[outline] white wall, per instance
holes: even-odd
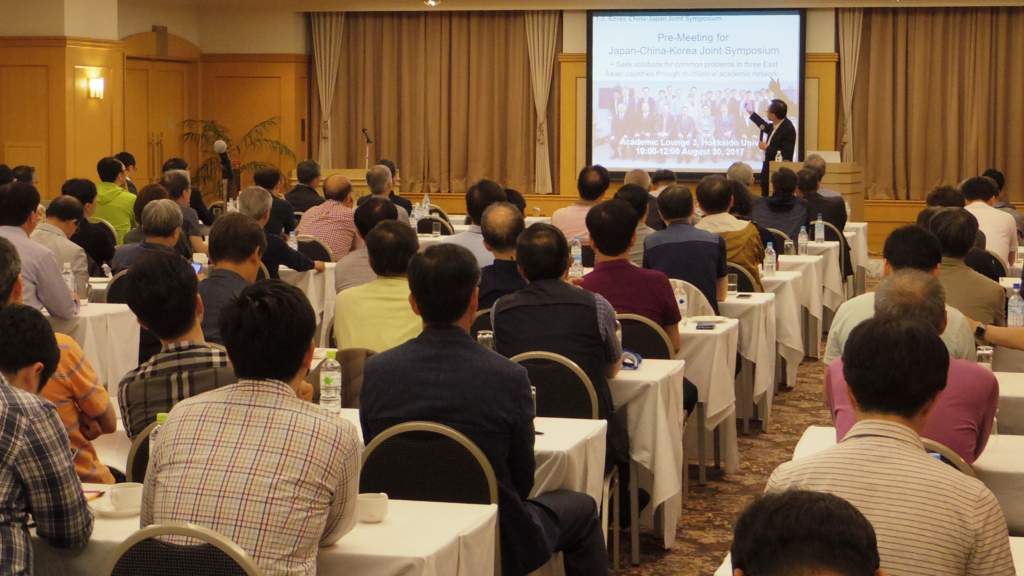
[[[0,36],[63,36],[65,28],[63,0],[0,0],[0,12],[3,16],[0,20]]]
[[[199,45],[199,20],[198,9],[192,4],[185,2],[175,3],[171,0],[166,3],[159,3],[148,0],[119,0],[118,5],[118,11],[117,18],[119,39],[139,33],[152,32],[153,25],[167,26],[169,33],[183,38],[194,44]]]
[[[227,10],[223,8],[211,7],[200,9],[199,20],[199,47],[203,53],[277,53],[310,54],[309,27],[304,13],[281,10]]]
[[[118,29],[118,0],[66,0],[64,11],[65,31],[64,35],[71,37],[79,37],[110,40],[119,40]]]

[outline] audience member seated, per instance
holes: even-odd
[[[649,189],[649,202],[648,215],[644,223],[653,230],[657,231],[665,229],[665,224],[661,219],[657,204],[657,199],[661,192],[669,186],[677,183],[677,178],[673,171],[665,169],[661,169],[655,171],[651,177],[651,185]]]
[[[845,201],[840,197],[827,197],[821,194],[822,189],[819,178],[815,172],[806,168],[797,172],[798,186],[798,194],[807,202],[808,220],[808,234],[811,241],[816,241],[814,224],[820,214],[822,220],[834,226],[841,235],[844,231],[847,220]],[[854,274],[851,258],[849,242],[843,237],[845,249],[842,256],[843,272],[844,278]],[[826,241],[833,241],[837,242],[841,239],[830,229],[826,226],[824,235]]]
[[[44,306],[51,316],[64,319],[75,315],[78,311],[78,299],[71,294],[62,277],[62,272],[53,253],[44,246],[30,238],[41,218],[38,210],[40,199],[39,192],[30,184],[16,182],[0,187],[0,236],[10,241],[17,250],[21,264],[21,274],[24,284],[23,303],[40,311]]]
[[[137,171],[137,164],[133,155],[127,151],[123,151],[113,156],[120,161],[125,168],[126,180],[125,185],[125,189],[131,193],[137,195],[138,191],[133,181],[133,178]]]
[[[516,259],[516,241],[525,228],[524,218],[515,206],[504,202],[489,205],[482,215],[481,225],[484,247],[493,254],[493,262],[481,269],[478,304],[481,310],[489,310],[500,297],[513,293],[525,287],[527,282],[520,272]]]
[[[270,234],[287,236],[297,228],[297,223],[292,205],[286,200],[282,187],[282,174],[276,167],[264,166],[253,173],[254,184],[269,191],[272,196],[272,204],[270,218],[265,228]]]
[[[804,490],[789,490],[778,494],[767,494],[756,500],[744,511],[736,522],[730,556],[732,573],[737,576],[776,575],[827,576],[887,576],[881,567],[876,535],[871,523],[855,506],[835,495]]]
[[[963,194],[966,201],[965,209],[977,218],[978,228],[986,235],[986,248],[1001,258],[1007,265],[1011,266],[1015,263],[1018,247],[1016,222],[1012,216],[999,209],[993,207],[998,197],[998,189],[992,180],[984,177],[975,177],[967,180],[960,185],[959,189]]]
[[[115,239],[110,235],[109,230],[101,224],[93,224],[87,220],[95,213],[98,193],[94,183],[86,179],[73,178],[64,183],[61,190],[63,195],[74,197],[83,205],[84,218],[80,220],[78,230],[69,239],[83,248],[89,261],[89,277],[100,277],[105,276],[101,265],[108,264],[112,261],[115,251]]]
[[[40,223],[32,233],[30,237],[50,250],[62,272],[65,264],[69,264],[75,279],[76,293],[82,298],[89,298],[89,274],[86,252],[79,246],[68,239],[76,233],[80,222],[84,217],[83,207],[78,200],[70,196],[61,196],[51,201],[46,210],[46,221]]]
[[[360,418],[366,444],[389,427],[411,421],[430,421],[449,426],[468,436],[485,454],[497,477],[502,573],[507,576],[524,576],[542,566],[554,554],[562,551],[566,576],[608,574],[608,563],[597,508],[592,498],[577,492],[557,489],[527,500],[534,487],[534,411],[526,369],[478,345],[468,334],[478,308],[480,270],[473,254],[462,246],[434,245],[408,263],[412,307],[422,319],[422,332],[418,337],[367,360],[360,397]],[[480,382],[488,382],[486,394],[480,387]]]
[[[524,196],[517,190],[505,188],[504,191],[506,195],[507,201],[515,206],[525,218],[527,215],[527,204]]]
[[[36,171],[34,167],[23,165],[19,165],[12,169],[15,181],[30,184],[33,186],[38,186],[38,181],[36,177]]]
[[[793,171],[783,167],[771,176],[773,191],[772,196],[763,198],[752,210],[752,220],[767,228],[778,230],[785,233],[796,245],[801,227],[806,226],[808,222],[808,214],[806,201],[796,196],[797,176]]]
[[[4,164],[0,164],[0,186],[8,184],[15,180],[12,169],[8,165]]]
[[[852,331],[843,355],[843,374],[850,391],[850,402],[858,420],[838,445],[802,459],[780,465],[771,476],[765,492],[776,493],[795,488],[831,493],[849,501],[869,519],[876,531],[882,568],[894,574],[907,575],[961,574],[965,575],[1008,576],[1015,574],[1005,522],[997,500],[983,484],[926,453],[920,436],[947,382],[950,356],[934,328],[916,321],[881,317],[866,321]]]
[[[112,271],[115,275],[120,272],[128,269],[136,262],[145,255],[154,252],[162,252],[174,255],[185,261],[175,249],[180,234],[183,220],[180,208],[176,203],[168,199],[163,199],[150,202],[143,211],[142,220],[142,228],[146,239],[137,244],[126,244],[118,247],[112,264]]]
[[[118,388],[118,401],[126,434],[133,440],[162,413],[167,413],[181,400],[236,382],[236,378],[223,349],[205,342],[201,325],[204,314],[204,304],[198,293],[196,274],[188,262],[174,255],[153,252],[142,259],[126,273],[128,307],[137,317],[140,325],[158,337],[162,346],[161,351],[123,377]]]
[[[206,279],[199,282],[198,292],[202,299],[204,310],[201,326],[205,341],[223,345],[218,324],[220,312],[227,302],[247,286],[256,281],[261,262],[261,254],[266,248],[266,234],[252,218],[236,212],[221,214],[210,230],[210,261],[213,268]]]
[[[307,159],[300,162],[296,169],[297,185],[285,195],[285,199],[290,203],[294,211],[304,212],[313,207],[322,204],[325,200],[316,190],[320,184],[321,168],[317,161]]]
[[[815,174],[817,182],[821,183],[826,173],[827,164],[823,157],[817,154],[810,154],[805,159],[803,163],[803,169],[810,170]],[[823,187],[819,187],[817,191],[819,195],[825,198],[837,198],[843,200],[842,194],[838,192],[827,189]],[[816,217],[817,212],[813,212],[812,217]],[[845,201],[843,201],[844,205],[845,212]]]
[[[266,248],[262,253],[262,262],[266,267],[271,278],[279,278],[279,269],[282,265],[299,272],[314,270],[318,273],[322,273],[327,269],[324,262],[311,260],[289,246],[286,241],[277,235],[266,232],[265,226],[269,218],[272,201],[272,195],[262,187],[254,186],[245,189],[240,192],[238,198],[238,206],[239,212],[252,218],[264,229],[266,238]]]
[[[613,198],[627,202],[637,214],[639,219],[635,229],[636,239],[629,252],[629,261],[638,266],[642,266],[644,250],[644,240],[656,231],[645,223],[649,218],[649,211],[651,207],[650,194],[638,185],[626,184],[619,188]],[[656,200],[653,204],[656,210]]]
[[[482,218],[485,211],[492,204],[507,201],[507,197],[501,186],[491,180],[480,180],[468,189],[465,197],[467,212],[471,222],[468,230],[446,237],[442,241],[446,243],[453,243],[467,248],[476,257],[481,268],[492,264],[495,256],[486,248],[481,229]]]
[[[196,211],[189,206],[189,200],[191,193],[189,174],[186,170],[174,170],[163,173],[160,183],[167,191],[169,199],[178,204],[183,216],[182,230],[181,234],[187,238],[194,252],[208,254],[208,248],[203,236]]]
[[[367,173],[366,178],[367,186],[370,190],[371,194],[360,198],[358,204],[361,205],[365,202],[374,197],[390,200],[390,195],[393,194],[394,183],[391,170],[386,166],[378,165],[372,167]],[[400,205],[396,204],[398,215],[398,220],[404,224],[409,225],[409,212]]]
[[[615,309],[603,296],[579,289],[566,282],[571,262],[568,245],[562,232],[552,225],[537,223],[526,229],[519,237],[516,247],[516,259],[521,273],[529,283],[526,287],[499,299],[492,308],[492,323],[497,351],[508,359],[526,352],[541,351],[559,354],[576,363],[590,378],[597,396],[599,417],[608,420],[606,440],[606,473],[615,465],[619,469],[620,495],[628,495],[628,436],[622,420],[617,418],[607,380],[616,376],[621,368],[621,345],[616,335]],[[619,519],[628,524],[629,518],[628,497],[621,497],[623,508]]]
[[[107,157],[100,160],[97,165],[97,172],[101,182],[97,186],[97,204],[94,215],[105,220],[113,226],[116,234],[116,244],[122,243],[124,235],[132,229],[136,224],[133,208],[137,196],[124,189],[126,176],[123,164],[115,158]]]
[[[325,202],[306,211],[298,225],[297,234],[310,235],[322,241],[332,253],[335,262],[345,257],[352,251],[362,246],[362,240],[358,237],[354,219],[354,209],[355,200],[352,194],[352,185],[348,178],[340,174],[335,174],[328,177],[323,183]]]
[[[189,198],[189,206],[196,211],[199,219],[203,224],[212,225],[214,221],[214,216],[210,210],[205,205],[201,191],[195,187],[191,187],[191,194]],[[161,171],[165,172],[173,170],[183,170],[189,173],[189,178],[191,182],[191,177],[188,164],[183,158],[171,158],[164,163]]]
[[[667,226],[665,230],[654,233],[646,239],[643,267],[663,272],[669,277],[685,281],[693,285],[701,291],[717,314],[719,301],[724,301],[727,295],[727,247],[724,239],[719,235],[695,228],[691,223],[694,206],[693,197],[689,189],[681,185],[673,185],[664,190],[658,198],[659,213]]]
[[[393,185],[388,197],[396,206],[401,207],[406,210],[407,213],[411,214],[413,207],[412,202],[396,194],[394,190],[397,186],[399,176],[397,166],[392,160],[386,159],[382,159],[376,164],[388,167],[392,177]],[[362,197],[361,200],[368,197]]]
[[[143,212],[148,204],[156,200],[169,199],[169,195],[164,187],[159,184],[153,183],[145,186],[138,192],[136,201],[133,209],[136,219],[141,224],[124,235],[123,244],[137,244],[145,240],[145,234],[141,225]],[[192,243],[185,234],[179,233],[177,242],[174,247],[175,251],[185,259],[191,260],[194,254]]]
[[[757,202],[761,202],[762,198],[753,194],[747,186],[735,180],[727,179],[733,197],[731,206],[728,211],[729,214],[742,221],[751,222],[753,205]],[[775,243],[775,237],[773,233],[766,228],[754,222],[753,224],[757,229],[763,246],[767,246],[768,242]],[[775,246],[776,254],[785,254],[785,246],[779,247]],[[754,203],[750,200],[754,198]]]
[[[745,198],[744,206],[748,209],[747,215],[748,217],[751,210],[763,200],[762,196],[753,193],[750,188],[755,182],[754,171],[747,162],[737,161],[730,166],[727,171],[726,176],[728,180],[740,183],[743,187],[742,191]],[[741,204],[738,198],[734,203]]]
[[[999,399],[999,385],[992,371],[974,362],[951,358],[946,389],[938,398],[936,404],[923,429],[922,436],[945,445],[971,465],[980,456],[988,441]],[[946,329],[945,294],[941,284],[934,276],[915,270],[903,270],[894,273],[882,281],[876,289],[875,316],[916,320],[927,326],[933,326],[939,335]],[[857,420],[850,402],[843,374],[842,358],[838,358],[830,364],[826,373],[825,390],[826,403],[835,421],[837,440],[841,441]]]
[[[380,222],[386,220],[397,220],[397,208],[395,204],[384,198],[371,198],[354,209],[353,219],[359,239],[360,248],[353,250],[338,262],[335,268],[335,290],[339,293],[343,290],[372,282],[378,278],[370,265],[365,239],[372,229]]]
[[[1009,214],[1014,218],[1017,227],[1018,245],[1024,238],[1024,215],[1019,212],[1004,193],[1005,179],[1004,175],[999,171],[995,169],[988,169],[982,175],[982,177],[990,178],[996,186],[998,191],[996,201],[992,206]]]
[[[372,282],[344,290],[337,295],[335,310],[335,323],[334,330],[338,349],[363,348],[379,352],[392,348],[418,335],[421,330],[421,323],[409,304],[409,286],[407,276],[407,269],[410,258],[417,253],[419,246],[416,234],[409,225],[396,221],[386,220],[378,223],[366,237],[369,264],[378,278]]]
[[[141,525],[186,521],[214,530],[243,548],[266,574],[317,575],[317,549],[335,543],[356,525],[361,444],[356,426],[309,402],[314,390],[304,379],[312,364],[317,319],[307,297],[296,287],[272,280],[248,286],[223,309],[220,321],[221,332],[239,382],[179,402],[162,425],[158,442],[151,449],[142,502]]]
[[[568,243],[578,236],[583,244],[589,243],[589,237],[585,222],[586,215],[593,206],[602,201],[605,194],[610,185],[610,174],[603,166],[596,165],[583,168],[579,174],[577,188],[581,199],[568,206],[557,210],[553,213],[551,224],[562,231]]]
[[[964,258],[973,245],[977,229],[977,221],[972,214],[965,209],[955,208],[945,208],[931,218],[929,225],[931,231],[938,239],[942,247],[943,255],[939,278],[946,291],[947,303],[969,317],[984,324],[1005,325],[1005,310],[1006,292],[999,284],[974,271],[964,263]]]
[[[653,183],[653,175],[642,169],[632,169],[624,175],[622,187],[629,186],[636,186],[648,194],[647,199],[649,204],[648,209],[653,212],[657,212],[657,196],[651,194]],[[664,223],[660,221],[660,217],[655,217],[656,223],[660,225],[659,229],[664,229]],[[665,185],[663,184],[658,190],[659,195]],[[641,220],[648,226],[648,218]],[[638,244],[642,246],[642,238],[638,238]],[[673,172],[673,178],[671,183],[675,183],[675,176]]]
[[[87,544],[93,530],[93,516],[82,490],[64,427],[54,404],[37,394],[59,364],[59,349],[52,330],[40,313],[22,306],[12,305],[0,309],[0,419],[4,424],[0,429],[0,445],[4,446],[4,464],[0,469],[0,483],[4,488],[5,496],[0,507],[0,516],[5,519],[0,535],[0,574],[31,574],[33,570],[33,534],[57,549],[79,549]],[[17,278],[17,269],[7,265],[0,272],[0,286],[13,287],[12,277]],[[0,294],[0,301],[8,301],[10,294]]]
[[[728,213],[733,203],[734,190],[729,180],[719,175],[705,176],[698,185],[696,192],[698,203],[705,215],[695,227],[701,230],[717,234],[725,241],[727,260],[747,270],[753,279],[756,291],[763,291],[760,279],[760,264],[764,261],[766,246],[762,242],[759,230],[753,223],[741,220]],[[784,246],[774,247],[776,254],[784,253]]]
[[[939,186],[930,191],[926,198],[926,204],[928,208],[937,207],[950,207],[963,208],[967,205],[962,192],[957,188],[950,186]],[[974,249],[985,250],[987,242],[984,232],[979,228]],[[927,223],[922,223],[921,218],[922,211],[918,218],[918,224],[927,227]],[[935,211],[930,214],[934,215]]]

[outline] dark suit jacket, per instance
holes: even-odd
[[[781,152],[783,161],[793,161],[796,142],[796,130],[789,118],[783,119],[777,126],[768,122],[755,113],[750,115],[750,119],[759,127],[766,137],[771,137],[773,132],[778,131],[775,135],[766,149],[761,176],[762,196],[770,196],[770,175],[769,166],[770,162],[775,160],[777,153]]]
[[[403,207],[408,214],[412,214],[413,205],[411,201],[400,196],[396,194],[393,191],[389,193],[389,199],[397,206]]]
[[[835,226],[840,232],[844,231],[847,218],[844,199],[840,198],[821,196],[818,192],[805,193],[803,197],[807,203],[808,221],[807,227],[809,238],[814,239],[814,223],[817,219],[818,214],[822,214],[822,220]],[[849,243],[846,240],[846,249],[843,255],[843,271],[844,277],[853,274]],[[826,227],[825,236],[826,241],[839,241],[835,233]]]
[[[313,207],[321,204],[326,201],[316,190],[304,184],[299,184],[285,195],[285,200],[293,207],[293,211],[304,212]]]
[[[484,452],[493,468],[498,482],[502,562],[506,574],[525,574],[542,565],[550,555],[544,542],[543,521],[535,517],[535,508],[523,504],[534,487],[535,456],[534,410],[527,371],[500,355],[479,346],[461,327],[426,327],[418,337],[372,357],[366,363],[360,397],[360,417],[365,443],[369,444],[375,436],[392,426],[409,421],[432,421],[454,428],[468,437]]]
[[[681,117],[677,119],[677,128],[680,136],[685,139],[690,139],[694,138],[696,131],[696,124],[692,116],[687,116],[685,117]]]
[[[646,137],[654,134],[656,130],[657,118],[656,114],[650,113],[645,119],[642,113],[638,113],[635,117],[633,132],[635,134],[640,134],[641,137]]]
[[[93,224],[84,218],[80,221],[79,230],[69,239],[73,242],[83,248],[87,255],[96,265],[96,269],[90,269],[90,276],[98,277],[103,275],[101,268],[103,263],[109,264],[113,259],[115,252],[115,240],[107,229],[101,224]]]
[[[612,117],[611,130],[611,135],[614,140],[613,145],[617,145],[620,140],[624,137],[632,137],[634,133],[633,128],[632,117],[628,110],[621,119],[617,113]]]
[[[274,196],[272,199],[272,203],[269,220],[264,228],[268,233],[280,235],[283,231],[286,235],[297,228],[297,224],[292,206],[288,201]]]
[[[313,261],[305,256],[289,247],[286,241],[279,236],[265,231],[267,246],[266,250],[263,254],[261,260],[266,267],[271,278],[279,279],[279,266],[284,265],[299,272],[313,269],[315,265]]]
[[[677,127],[676,119],[670,114],[660,114],[657,116],[656,133],[666,133],[666,138],[672,138],[675,134]]]
[[[189,202],[189,207],[196,211],[197,216],[202,223],[208,225],[212,225],[214,221],[214,216],[206,206],[203,199],[202,193],[196,188],[192,186]]]

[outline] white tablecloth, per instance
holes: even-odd
[[[428,247],[440,243],[445,236],[433,236],[429,234],[419,234],[418,236],[419,250],[422,251]]]
[[[104,434],[91,442],[96,450],[100,462],[107,466],[116,468],[122,472],[126,472],[127,459],[132,443],[125,431],[121,417],[117,421],[117,430],[109,434]],[[118,407],[118,403],[116,398],[112,398],[114,407]]]
[[[81,307],[79,315],[64,319],[59,319],[46,315],[55,332],[66,334],[76,341],[82,349],[85,357],[93,367],[102,383],[106,385],[112,399],[116,398],[118,386],[122,377],[129,371],[138,366],[140,327],[135,316],[125,304],[112,304],[92,303]]]
[[[684,419],[682,385],[685,367],[688,371],[690,364],[674,360],[652,360],[643,360],[638,370],[621,370],[617,376],[607,382],[617,411],[626,410],[631,457],[639,466],[639,485],[651,494],[651,505],[640,519],[647,525],[653,525],[653,509],[663,504],[660,529],[665,548],[672,548],[675,538],[676,526],[681,509],[683,454],[683,434]]]
[[[739,320],[738,350],[743,358],[754,365],[752,382],[744,382],[743,386],[752,385],[751,403],[764,401],[764,426],[767,427],[774,389],[773,382],[775,374],[776,342],[776,319],[775,294],[768,292],[766,293],[743,294],[742,300],[738,295],[732,295],[718,305],[721,315]],[[749,414],[751,406],[741,406],[739,415]]]
[[[456,233],[468,230],[469,225],[465,224],[466,214],[449,214],[450,220]],[[527,216],[525,219],[525,226],[528,227],[536,222],[551,224],[551,217],[537,216]],[[532,214],[531,208],[528,208],[527,212]]]
[[[378,524],[357,523],[353,530],[332,546],[319,549],[317,573],[321,576],[473,576],[494,574],[496,505],[481,506],[476,505],[390,500],[388,504],[388,516]],[[139,529],[140,520],[138,516],[125,519],[112,519],[97,517],[91,540],[82,551],[71,552],[53,549],[37,537],[32,540],[35,553],[35,575],[40,576],[95,576],[118,545]],[[85,489],[109,490],[108,486],[85,483]],[[97,503],[109,499],[106,494]]]
[[[762,277],[762,283],[766,292],[772,292],[775,296],[776,336],[778,353],[786,360],[786,382],[791,386],[795,386],[797,381],[797,370],[804,357],[801,298],[803,283],[803,274],[798,271],[777,271],[775,277]]]
[[[856,267],[867,268],[869,259],[868,242],[868,223],[864,222],[849,222],[848,220],[844,228],[844,235],[847,239],[851,252],[851,262]]]
[[[808,255],[819,255],[824,257],[823,266],[823,292],[822,301],[824,306],[835,312],[845,300],[845,293],[843,285],[842,256],[839,243],[835,241],[827,241],[825,242],[809,242],[808,247]]]
[[[996,372],[995,375],[998,381],[1000,394],[997,414],[999,435],[1024,435],[1024,373]]]
[[[91,287],[90,302],[93,303],[106,303],[106,295],[110,280],[109,278],[98,278],[90,277],[89,282]]]
[[[820,352],[822,325],[824,318],[823,296],[824,290],[824,257],[811,255],[805,256],[794,256],[780,255],[778,259],[778,271],[799,271],[802,275],[800,301],[801,305],[807,310],[804,335],[807,344],[804,348],[804,353],[809,356],[817,358]]]
[[[836,445],[836,429],[833,427],[811,426],[805,430],[794,450],[793,460],[800,459],[814,454],[832,446]]]
[[[279,275],[282,280],[299,288],[306,294],[316,314],[320,320],[320,332],[318,342],[319,346],[327,347],[329,340],[328,326],[334,317],[336,297],[335,284],[335,262],[328,262],[324,273],[318,273],[314,270],[299,272],[284,266],[279,267]]]
[[[1024,436],[998,434],[990,436],[989,441],[984,451],[972,466],[978,477],[995,495],[1002,509],[1010,534],[1019,536],[1024,535],[1024,461],[1021,457],[1024,452]]]

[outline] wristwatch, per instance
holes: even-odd
[[[979,324],[975,330],[974,335],[977,339],[985,341],[987,339],[985,337],[987,329],[987,325],[983,324]]]

